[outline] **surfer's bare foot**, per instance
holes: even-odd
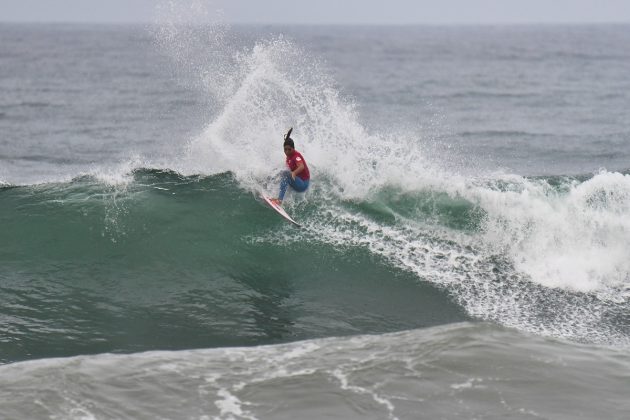
[[[277,198],[272,198],[270,201],[275,204],[279,206],[283,205],[282,204],[282,200],[281,200]]]

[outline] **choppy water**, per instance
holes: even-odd
[[[630,28],[626,26],[416,27],[268,27],[182,26],[176,13],[156,26],[0,25],[0,262],[0,411],[8,418],[410,418],[625,418],[630,387],[630,258],[630,128],[629,109]],[[274,193],[282,164],[281,135],[290,125],[313,174],[313,187],[304,197],[290,196],[286,209],[305,226],[299,230],[285,223],[256,198],[259,191]]]
[[[626,353],[605,348],[571,344],[522,335],[516,332],[482,324],[453,324],[446,326],[382,335],[324,339],[272,346],[171,352],[157,352],[41,360],[0,366],[0,381],[3,413],[10,418],[261,418],[285,419],[325,417],[359,419],[448,418],[457,419],[482,418],[564,419],[604,417],[622,419],[630,408],[627,396],[629,358]]]

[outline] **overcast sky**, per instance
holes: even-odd
[[[210,10],[222,10],[226,21],[232,23],[358,24],[416,24],[535,23],[630,22],[630,0],[206,0],[170,0],[175,3],[188,4],[195,2],[210,3]],[[154,22],[156,5],[165,0],[0,0],[0,21],[74,22]]]

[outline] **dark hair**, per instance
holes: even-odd
[[[283,146],[290,146],[291,148],[295,148],[294,143],[294,141],[290,138],[289,137],[285,139]]]

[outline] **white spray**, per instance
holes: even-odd
[[[214,97],[219,110],[200,135],[188,142],[186,156],[173,168],[185,174],[213,174],[231,171],[245,189],[255,190],[283,165],[282,136],[290,126],[294,127],[296,146],[306,157],[325,204],[317,216],[305,223],[310,229],[299,236],[343,246],[361,246],[388,259],[399,268],[416,272],[420,278],[447,288],[472,315],[535,332],[605,342],[607,332],[594,333],[608,304],[624,304],[629,300],[630,280],[630,176],[602,171],[586,182],[565,183],[565,188],[551,187],[545,180],[529,180],[518,176],[492,175],[467,179],[435,157],[426,154],[421,133],[370,133],[360,124],[354,103],[340,94],[323,63],[280,35],[239,47],[223,25],[200,31],[175,24],[158,34],[158,41],[190,72],[196,72],[202,88]],[[392,186],[403,196],[431,190],[475,204],[485,216],[477,232],[465,233],[425,224],[403,217],[388,203],[398,222],[387,226],[336,203],[370,201],[379,191]],[[529,282],[552,289],[595,294],[597,302],[584,305],[581,299],[562,302],[563,314],[549,321],[535,315],[537,302],[520,284]],[[511,271],[495,276],[495,258],[506,258]],[[208,56],[204,56],[202,44],[206,41]]]

